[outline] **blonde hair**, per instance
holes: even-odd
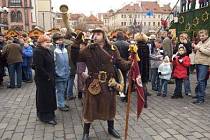
[[[198,35],[203,34],[204,34],[208,36],[209,36],[208,30],[203,29],[198,32],[200,34]]]
[[[147,42],[148,40],[148,36],[143,33],[137,33],[136,35],[135,33],[134,40],[138,42],[139,41]]]

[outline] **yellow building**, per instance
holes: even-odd
[[[52,4],[51,0],[37,0],[36,3],[37,20],[37,25],[38,27],[42,27],[45,31],[53,28],[53,13]]]

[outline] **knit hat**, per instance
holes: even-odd
[[[53,42],[54,44],[57,40],[62,39],[65,37],[60,33],[54,33],[52,37]]]
[[[38,38],[37,43],[39,43],[40,44],[44,42],[51,41],[50,37],[46,35],[42,35]]]

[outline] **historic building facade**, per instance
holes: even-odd
[[[32,17],[32,8],[33,10],[32,1],[30,0],[0,0],[0,5],[2,5],[2,7],[7,7],[9,10],[9,12],[5,14],[1,15],[1,22],[8,25],[8,29],[13,29],[27,31],[31,30],[34,23],[33,24]]]
[[[107,28],[111,30],[121,28],[126,28],[136,25],[134,26],[143,27],[142,30],[142,31],[146,32],[150,30],[157,30],[161,25],[161,19],[166,19],[169,14],[171,11],[170,5],[166,5],[160,6],[158,2],[157,1],[153,2],[147,1],[143,1],[141,2],[132,4],[128,4],[116,11],[110,10],[106,13],[99,13],[98,16],[100,20],[102,20]],[[171,15],[168,19],[168,20],[172,20],[173,17]]]

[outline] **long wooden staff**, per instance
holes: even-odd
[[[129,75],[129,79],[128,92],[127,96],[128,96],[127,102],[126,117],[125,133],[125,140],[127,140],[128,132],[128,127],[129,115],[130,109],[131,97],[132,83],[131,71],[130,69]]]

